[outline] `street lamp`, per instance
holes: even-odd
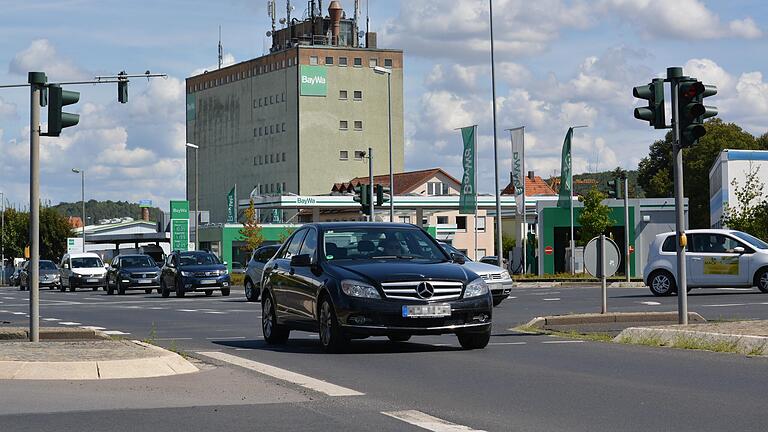
[[[195,217],[195,250],[199,249],[199,227],[198,229],[199,221],[198,213],[199,211],[199,203],[198,182],[199,178],[198,173],[198,152],[199,146],[191,143],[186,143],[185,145],[186,147],[194,150],[195,156]]]
[[[84,190],[84,180],[85,170],[81,169],[73,168],[71,172],[81,175],[81,191],[82,213],[81,218],[82,218],[81,222],[82,226],[82,252],[85,252],[85,228],[86,220],[85,213]]]
[[[393,171],[392,139],[392,117],[391,94],[391,79],[392,69],[378,66],[373,67],[375,73],[380,74],[386,74],[387,78],[388,108],[388,123],[389,145],[389,169],[390,191],[390,222],[394,222],[394,203],[395,189]]]

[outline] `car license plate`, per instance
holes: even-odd
[[[451,305],[404,305],[402,308],[402,313],[403,317],[443,317],[451,315]]]
[[[87,279],[87,283],[97,283],[98,281],[98,279]]]
[[[152,280],[150,279],[140,279],[138,282],[141,284],[148,284],[152,283]]]
[[[216,280],[203,280],[202,279],[201,284],[207,285],[212,284],[216,284]]]

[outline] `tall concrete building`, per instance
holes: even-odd
[[[388,74],[391,81],[392,153],[394,173],[403,171],[404,152],[403,135],[403,54],[401,50],[376,48],[376,33],[365,33],[365,44],[359,43],[357,19],[346,19],[337,1],[333,1],[325,17],[314,7],[309,17],[288,27],[270,32],[274,43],[268,55],[186,78],[187,119],[186,124],[186,141],[199,146],[199,209],[210,211],[210,222],[226,222],[228,192],[237,184],[237,199],[247,199],[253,189],[260,194],[292,193],[302,195],[327,194],[333,184],[368,174],[367,150],[373,148],[374,174],[389,173]],[[195,196],[195,150],[187,149],[187,196],[193,207]],[[390,74],[375,71],[376,66],[390,69]]]

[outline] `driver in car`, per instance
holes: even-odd
[[[398,256],[403,254],[402,248],[400,242],[396,239],[388,238],[390,239],[385,239],[382,243],[383,254],[389,256]]]

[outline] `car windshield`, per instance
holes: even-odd
[[[440,244],[446,252],[450,253],[449,254],[453,253],[458,254],[464,257],[465,261],[472,261],[471,259],[466,256],[466,254],[457,249],[453,246],[449,244],[445,243],[440,243]]]
[[[768,249],[768,243],[765,242],[751,235],[744,232],[738,231],[732,231],[731,234],[732,234],[740,239],[745,241],[754,247],[758,249]]]
[[[40,270],[57,270],[57,268],[55,264],[51,261],[40,261]]]
[[[203,265],[209,265],[220,264],[216,256],[210,253],[199,252],[201,253],[184,253],[180,254],[180,266]]]
[[[420,229],[393,227],[364,227],[363,226],[328,230],[324,234],[324,248],[326,260],[375,260],[384,259],[417,260],[433,262],[449,261],[447,255]]]
[[[77,258],[71,258],[72,268],[94,268],[103,267],[103,264],[100,258],[94,257],[81,257]]]
[[[140,268],[155,267],[156,265],[154,261],[148,256],[133,256],[129,257],[125,257],[121,258],[120,265],[125,268]]]

